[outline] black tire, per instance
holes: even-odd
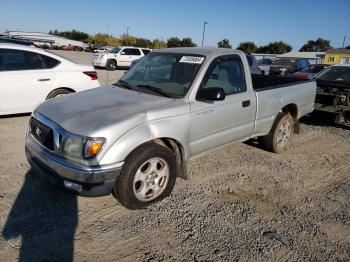
[[[115,71],[117,68],[117,62],[114,60],[108,60],[106,65],[106,69],[109,71]]]
[[[53,90],[47,97],[47,99],[51,99],[56,97],[61,96],[72,93],[72,91],[65,89],[55,89],[57,90]]]
[[[291,116],[290,114],[284,113],[279,113],[277,116],[275,121],[271,129],[269,134],[261,138],[261,140],[266,149],[272,152],[277,153],[283,153],[289,144],[293,136],[294,132],[294,120]],[[282,129],[286,129],[283,132]]]
[[[172,191],[175,184],[177,171],[175,158],[173,154],[169,149],[154,143],[146,143],[133,151],[127,158],[120,175],[118,177],[113,188],[113,195],[123,206],[129,209],[138,209],[146,207],[150,204],[161,200],[171,194]],[[166,162],[169,171],[167,181],[162,192],[155,198],[150,197],[150,200],[141,201],[136,195],[137,187],[146,188],[145,192],[152,191],[152,189],[147,189],[147,185],[142,184],[144,183],[135,182],[138,171],[143,173],[142,169],[147,165],[149,160],[158,159],[158,158]],[[156,182],[156,187],[160,183],[161,179]],[[144,170],[147,171],[148,167]],[[158,167],[158,162],[156,166]]]

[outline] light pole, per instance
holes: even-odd
[[[205,30],[206,24],[207,24],[209,23],[205,22],[203,24],[203,29],[202,42],[202,47],[204,43]]]

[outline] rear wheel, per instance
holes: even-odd
[[[294,133],[294,121],[290,114],[286,113],[279,113],[277,116],[275,121],[271,129],[269,134],[263,137],[260,141],[262,141],[263,145],[269,150],[276,153],[282,153],[287,147],[291,140]]]
[[[126,160],[122,171],[120,175],[117,179],[113,189],[113,194],[120,203],[127,208],[132,209],[137,209],[142,208],[152,203],[160,200],[166,197],[172,192],[176,179],[176,161],[171,151],[165,147],[152,143],[147,143],[132,152]]]
[[[70,93],[72,93],[72,91],[65,89],[55,89],[57,90],[53,90],[47,97],[47,99],[50,99],[60,97]]]
[[[114,60],[108,60],[106,66],[106,67],[108,71],[113,71],[117,69],[117,62]]]

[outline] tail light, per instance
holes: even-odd
[[[91,78],[91,80],[97,80],[98,76],[97,78],[97,72],[95,71],[87,71],[83,72],[83,73]]]

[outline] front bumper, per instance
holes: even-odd
[[[106,67],[106,62],[108,61],[104,60],[92,60],[91,62],[93,66],[102,67]]]
[[[55,155],[47,149],[42,146],[28,133],[26,140],[25,150],[27,158],[34,172],[38,173],[42,177],[52,183],[60,187],[73,192],[79,195],[86,196],[101,196],[110,194],[114,185],[116,178],[120,173],[122,168],[123,162],[117,163],[112,165],[89,167],[69,162],[62,158]]]

